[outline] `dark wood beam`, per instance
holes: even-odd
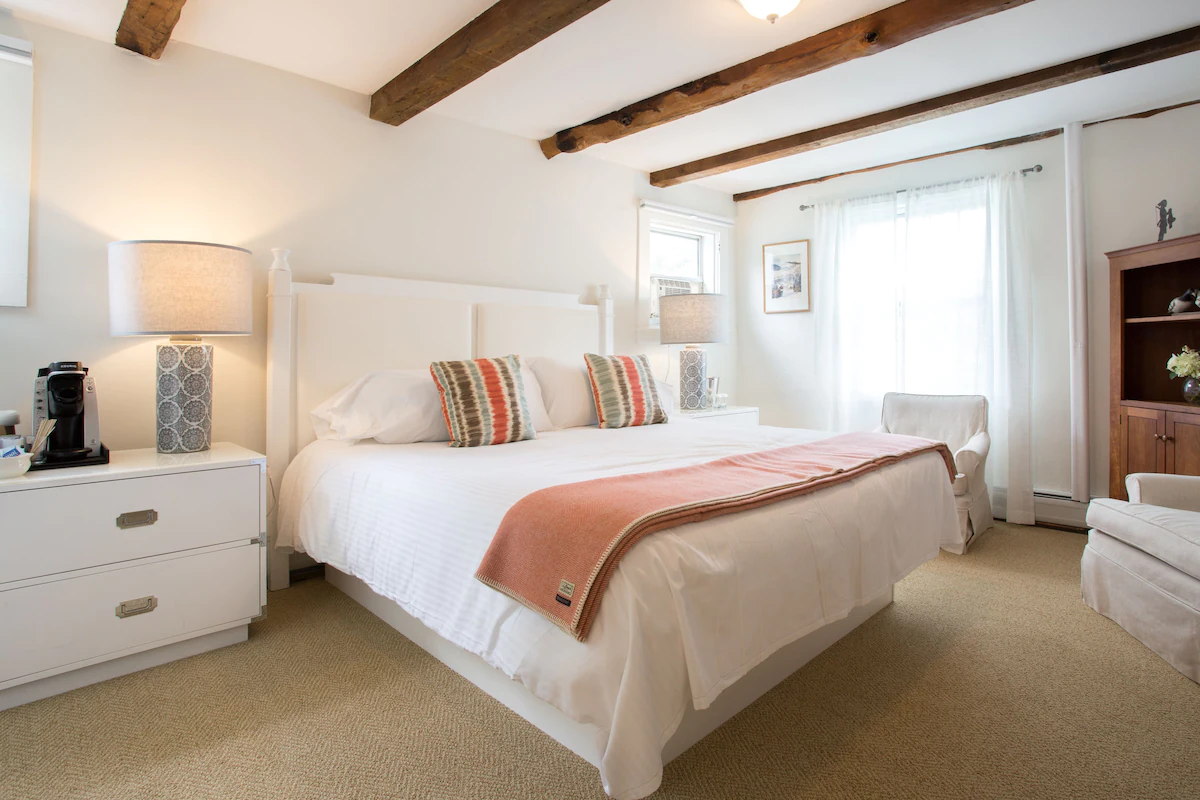
[[[666,187],[755,165],[927,121],[1099,76],[1151,63],[1200,50],[1200,25],[1171,34],[1040,70],[848,121],[745,147],[651,173],[650,182],[657,187]]]
[[[399,125],[457,91],[493,69],[603,5],[610,0],[500,0],[373,94],[370,109],[370,118],[394,125]]]
[[[166,46],[177,23],[186,0],[128,0],[115,37],[115,45],[153,59],[158,59]]]
[[[1062,134],[1063,129],[1057,128],[1037,133],[964,148],[867,167],[784,184],[757,190],[735,193],[732,198],[736,201],[751,200],[794,188],[817,184],[841,177],[886,169],[897,166],[925,161],[972,151],[991,150],[1053,138]],[[1148,119],[1163,113],[1200,104],[1200,99],[1121,116],[1085,123],[1082,127],[1087,128],[1116,121]]]
[[[1048,139],[1062,134],[1063,129],[1059,128],[1037,133],[929,155],[901,160],[879,165],[842,172],[761,189],[733,194],[734,201],[752,200],[790,189],[817,184],[830,180],[851,175],[876,171],[902,165],[916,163],[952,155],[981,150],[991,150]]]
[[[1141,112],[1103,120],[1095,121],[1084,124],[1085,128],[1110,122],[1121,120],[1144,119],[1150,118],[1169,111],[1200,104],[1200,100],[1194,100]]]
[[[1027,3],[1032,0],[907,0],[766,54],[687,83],[558,133],[540,142],[541,149],[548,159],[562,153],[576,153],[591,146],[608,142],[720,105],[761,90],[859,58],[877,53],[944,29]]]

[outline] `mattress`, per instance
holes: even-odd
[[[814,441],[830,434],[794,429],[719,426],[684,419],[670,424],[621,429],[575,428],[539,434],[537,439],[500,446],[460,449],[437,443],[394,445],[316,441],[300,451],[285,474],[279,500],[277,545],[295,549],[356,577],[451,642],[475,654],[575,720],[596,725],[603,733],[601,776],[607,794],[619,798],[645,798],[662,782],[662,747],[676,730],[688,705],[703,710],[728,686],[783,646],[879,597],[959,534],[953,496],[941,456],[932,452],[814,493],[751,511],[689,524],[650,536],[631,549],[616,569],[587,641],[579,642],[536,613],[474,579],[474,573],[507,509],[531,491],[562,483],[683,466],[747,452]]]

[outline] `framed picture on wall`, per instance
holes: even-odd
[[[763,273],[764,313],[782,313],[810,311],[809,255],[810,251],[809,239],[763,245]]]

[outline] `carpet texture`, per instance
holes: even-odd
[[[944,554],[898,585],[894,603],[667,767],[659,798],[1195,798],[1200,796],[1200,689],[1079,600],[1079,560],[1085,539],[1082,535],[999,524],[962,557]],[[312,579],[270,596],[268,618],[254,625],[248,642],[0,713],[0,798],[26,800],[49,798],[255,798],[603,798],[597,771],[472,686],[324,582]]]

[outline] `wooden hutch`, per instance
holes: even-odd
[[[1200,475],[1200,406],[1186,404],[1182,398],[1182,379],[1172,379],[1165,366],[1168,358],[1185,344],[1200,350],[1200,313],[1167,315],[1168,302],[1188,289],[1200,289],[1200,235],[1195,235],[1108,253],[1111,272],[1111,351],[1110,394],[1111,398],[1110,497],[1126,499],[1125,475],[1140,472]]]

